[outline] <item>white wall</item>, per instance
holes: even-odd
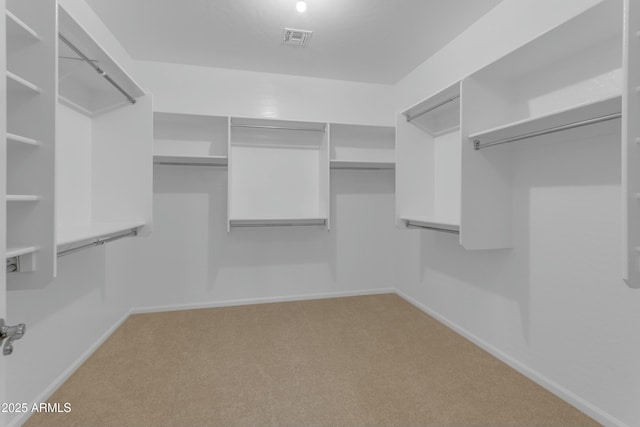
[[[545,142],[518,148],[514,163],[514,246],[513,250],[468,252],[460,247],[455,236],[417,230],[398,263],[398,281],[400,291],[486,347],[561,393],[602,422],[609,425],[640,425],[640,340],[637,336],[640,319],[640,292],[626,287],[621,277],[621,172],[620,134],[592,129],[571,137],[559,135]],[[585,0],[506,0],[397,84],[396,110],[400,111],[473,72],[548,29],[598,2]]]
[[[115,252],[109,262],[124,264],[130,256],[137,260],[131,271],[121,272],[123,280],[130,283],[135,307],[194,306],[223,304],[262,299],[289,299],[324,294],[354,293],[394,288],[394,264],[390,242],[394,242],[399,234],[394,227],[394,176],[392,171],[333,171],[331,177],[331,231],[310,227],[233,229],[229,234],[226,230],[227,200],[227,170],[219,168],[179,166],[156,166],[154,170],[154,231],[151,237],[126,243],[128,251]],[[350,122],[382,125],[392,120],[391,87],[338,81],[155,63],[139,62],[138,72],[143,82],[154,95],[155,110],[260,117],[271,116],[283,119]]]
[[[279,119],[393,126],[393,86],[351,82],[265,73],[152,62],[137,62],[137,75],[141,76],[141,84],[154,95],[154,111],[246,117],[255,117]]]

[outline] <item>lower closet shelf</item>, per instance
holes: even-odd
[[[445,221],[431,217],[414,217],[410,218],[401,218],[408,228],[419,228],[454,233],[459,233],[460,225],[449,221]]]

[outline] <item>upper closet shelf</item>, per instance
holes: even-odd
[[[474,143],[476,149],[523,140],[552,133],[621,118],[621,95],[608,98],[581,104],[547,114],[514,122],[469,135],[469,139]]]
[[[330,160],[330,169],[351,169],[370,170],[374,170],[395,169],[395,162],[377,161],[364,161],[334,160]]]
[[[131,103],[135,103],[135,99],[141,96],[145,93],[134,80],[92,39],[90,35],[60,7],[59,12],[59,99],[66,105],[86,115],[94,116]]]
[[[173,155],[154,155],[153,159],[155,164],[164,165],[176,165],[199,166],[227,166],[228,162],[227,156],[211,156]]]
[[[9,42],[23,39],[35,42],[40,40],[40,38],[36,31],[34,30],[7,9],[6,14],[6,25],[7,37]]]

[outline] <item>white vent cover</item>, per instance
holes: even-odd
[[[285,28],[284,30],[283,37],[284,43],[289,45],[305,47],[309,42],[313,31]]]

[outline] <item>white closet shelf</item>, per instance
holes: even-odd
[[[6,72],[7,82],[7,92],[15,91],[28,92],[37,94],[41,92],[41,90],[38,86],[19,76],[9,71]]]
[[[153,158],[154,164],[165,165],[191,165],[214,166],[227,166],[228,162],[227,156],[186,156],[164,155],[154,154]]]
[[[7,248],[6,254],[6,258],[10,258],[22,256],[29,254],[31,254],[37,252],[39,248],[36,246],[29,246],[27,247],[26,247]]]
[[[7,36],[9,40],[14,39],[21,38],[25,38],[30,39],[33,41],[38,41],[41,39],[35,30],[34,30],[15,15],[11,12],[7,10],[6,13],[6,26]]]
[[[7,141],[10,142],[29,145],[35,146],[39,146],[40,145],[38,141],[34,139],[19,135],[11,133],[8,132],[6,136]]]
[[[330,165],[331,169],[375,169],[373,170],[382,169],[395,169],[395,161],[371,161],[349,160],[331,160]]]
[[[42,197],[35,195],[17,195],[7,194],[5,199],[9,202],[33,202],[40,201]]]
[[[129,230],[138,229],[146,224],[143,222],[134,222],[130,223],[97,223],[68,227],[63,227],[57,231],[57,246],[72,244],[109,236]]]
[[[468,138],[475,143],[477,148],[505,143],[513,140],[526,139],[533,136],[539,132],[552,131],[559,128],[592,120],[596,121],[601,118],[614,117],[622,112],[621,96],[620,95],[580,104],[538,116],[517,121],[468,135]]]
[[[327,221],[327,218],[271,218],[267,219],[230,219],[230,223],[231,227],[258,227],[281,226],[305,226],[326,225]]]
[[[460,229],[459,223],[455,223],[448,220],[445,220],[433,217],[423,216],[417,217],[404,217],[400,219],[409,227],[422,228],[455,233],[459,233]]]

